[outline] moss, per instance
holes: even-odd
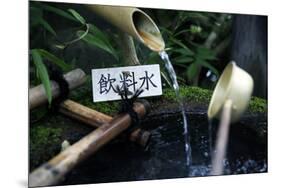
[[[101,112],[109,115],[113,115],[117,113],[119,109],[119,101],[93,103],[92,98],[92,94],[90,82],[81,88],[73,92],[70,98],[84,105]],[[203,106],[209,105],[212,95],[212,91],[210,90],[192,86],[180,86],[180,93],[183,98],[187,103],[191,103],[197,105],[205,105]],[[169,102],[175,103],[177,100],[174,90],[171,88],[167,88],[163,90],[163,94],[161,97],[157,97],[147,98],[151,103],[153,107],[153,103],[159,103],[159,100],[163,106]],[[267,104],[266,100],[255,97],[252,97],[249,106],[249,111],[254,113],[261,112],[265,112],[267,109]],[[158,105],[155,106],[158,107]]]
[[[69,98],[81,104],[98,111],[104,113],[108,115],[112,115],[116,114],[119,110],[119,102],[117,101],[102,102],[94,103],[92,97],[91,81],[92,80],[88,79],[85,85],[76,90],[73,90]]]
[[[31,129],[30,134],[32,145],[36,147],[37,146],[41,146],[50,143],[58,142],[60,140],[59,138],[61,134],[61,128],[52,128],[48,127],[38,126]]]
[[[88,107],[103,113],[108,115],[112,115],[116,114],[119,110],[119,102],[104,102],[94,103],[92,100],[92,98],[86,98],[83,100],[77,101],[80,103]]]
[[[37,126],[33,127],[30,130],[30,160],[31,170],[35,167],[37,167],[44,162],[49,160],[52,157],[59,151],[60,147],[62,129],[60,128],[54,128],[46,127],[42,125]]]
[[[260,98],[256,97],[252,97],[250,102],[249,105],[249,111],[255,113],[263,113],[267,112],[267,100]]]
[[[200,104],[205,104],[209,105],[212,96],[212,92],[211,90],[203,89],[199,87],[189,87],[185,86],[180,88],[180,93],[187,102],[194,102]],[[267,100],[260,98],[256,97],[252,97],[249,103],[249,109],[248,107],[249,112],[254,113],[262,113],[267,112]],[[176,97],[175,93],[173,89],[164,89],[162,98],[169,101],[174,102],[176,101]]]
[[[212,93],[212,91],[204,89],[197,87],[189,87],[185,86],[180,88],[180,93],[183,98],[188,101],[200,103],[207,103],[210,101]],[[176,101],[176,96],[174,90],[170,89],[164,89],[162,98],[172,101]]]

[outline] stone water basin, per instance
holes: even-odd
[[[186,157],[185,152],[182,119],[178,104],[175,100],[174,91],[170,90],[165,90],[163,96],[149,100],[152,107],[152,111],[141,124],[143,128],[151,132],[151,137],[150,142],[147,148],[143,148],[135,143],[129,142],[124,134],[113,140],[87,160],[80,164],[69,173],[60,185],[81,184],[115,182],[160,179],[205,176],[209,176],[210,166],[210,144],[207,115],[207,108],[211,95],[210,91],[190,87],[188,88],[182,88],[181,93],[185,98],[185,108],[188,120],[190,135],[190,142],[192,150],[192,165],[188,168],[185,163]],[[249,110],[245,113],[240,122],[231,126],[229,144],[224,174],[233,174],[262,173],[267,172],[267,121],[266,102],[259,99],[253,99],[250,103]],[[59,114],[47,114],[42,118],[37,118],[36,113],[30,112],[30,145],[29,170],[30,172],[59,153],[61,148],[61,144],[64,140],[68,140],[72,144],[91,132],[93,128],[63,115]],[[112,116],[118,111],[119,103],[114,102],[99,104],[93,104],[89,95],[88,87],[77,89],[78,96],[74,90],[70,98],[92,108]],[[212,144],[214,149],[217,126],[218,122],[214,122],[212,128]]]
[[[147,148],[143,148],[123,139],[118,139],[110,143],[94,155],[89,159],[78,166],[68,175],[62,184],[64,185],[75,184],[100,183],[130,181],[160,179],[208,176],[211,167],[210,156],[210,142],[209,135],[212,136],[211,142],[214,148],[217,126],[218,122],[214,122],[212,126],[212,131],[210,135],[208,129],[208,121],[205,112],[194,112],[188,114],[188,119],[190,134],[190,142],[192,150],[192,165],[187,167],[185,162],[186,158],[184,147],[185,142],[184,140],[182,120],[180,113],[174,113],[152,116],[143,121],[142,128],[149,130],[152,134],[150,142]],[[244,117],[239,123],[237,123],[231,126],[227,156],[224,162],[225,170],[224,175],[236,174],[259,173],[267,172],[267,137],[255,129],[251,126],[257,126],[257,121],[260,127],[266,123],[266,118],[259,116]]]

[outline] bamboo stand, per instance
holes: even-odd
[[[68,99],[69,100],[66,100],[60,105],[59,112],[67,116],[85,123],[94,127],[99,127],[105,123],[109,123],[113,118],[107,115],[87,107]],[[129,137],[130,141],[135,142],[144,147],[146,147],[148,143],[150,137],[150,133],[149,131],[145,131],[139,128],[130,133]]]
[[[121,114],[116,117],[109,123],[105,123],[94,131],[89,134],[73,145],[69,147],[58,155],[32,172],[29,176],[29,187],[54,185],[57,183],[71,170],[78,164],[83,161],[107,143],[129,127],[132,121],[129,114]],[[149,105],[146,101],[141,103],[134,103],[134,109],[140,118],[145,116],[149,109]]]
[[[97,111],[70,100],[66,100],[61,103],[59,111],[67,116],[83,122],[94,127],[98,127],[105,123],[109,123],[113,118],[109,116]],[[29,94],[29,98],[30,110],[44,104],[47,103],[47,97],[44,88],[42,84],[41,84],[31,89],[30,90]],[[80,69],[76,69],[71,71],[64,75],[64,79],[65,78],[69,85],[69,90],[74,89],[82,85],[86,80],[86,74]],[[131,133],[129,139],[133,142],[135,142],[144,147],[146,146],[148,142],[150,137],[150,133],[141,129],[137,129]],[[52,97],[55,98],[60,94],[59,86],[56,82],[52,81],[51,83],[52,93]]]

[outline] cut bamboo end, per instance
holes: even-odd
[[[29,90],[29,108],[32,109],[44,104],[48,102],[47,96],[45,92],[44,86],[41,84]],[[82,85],[86,80],[86,74],[80,69],[76,69],[74,70],[73,70],[64,75],[65,80],[67,81],[70,90],[74,89]],[[59,86],[56,82],[52,81],[51,82],[51,89],[52,97],[55,98],[59,96],[60,92]]]

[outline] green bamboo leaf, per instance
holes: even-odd
[[[172,32],[164,27],[162,27],[160,26],[159,28],[162,34],[163,34],[167,33],[170,37],[171,36],[174,34]]]
[[[38,50],[34,49],[30,51],[33,59],[33,62],[37,70],[41,81],[43,85],[47,96],[48,102],[50,105],[52,101],[52,99],[51,85],[47,69],[44,64],[42,60],[42,58]]]
[[[39,23],[48,31],[55,36],[56,36],[56,32],[54,30],[48,23],[49,22],[46,22],[43,18],[39,20]]]
[[[108,45],[108,47],[112,48],[114,50],[108,38],[110,38],[105,34],[106,33],[102,31],[98,28],[92,24],[89,24],[89,32],[94,35],[98,38],[99,38],[103,41]]]
[[[36,2],[36,6],[43,9],[44,10],[54,13],[68,19],[73,21],[78,22],[78,20],[76,19],[70,14],[69,13],[58,8],[53,7],[48,5],[44,3],[42,3]]]
[[[189,32],[191,30],[189,29],[186,29],[182,30],[178,32],[175,34],[174,35],[175,37],[183,33]]]
[[[196,63],[192,63],[188,68],[186,73],[189,80],[192,81],[198,73],[199,69],[198,65]]]
[[[174,62],[178,64],[178,63],[181,64],[185,64],[190,63],[194,61],[194,58],[191,57],[181,56],[180,57],[174,58],[173,61]]]
[[[64,44],[63,48],[64,48],[68,45],[74,44],[75,43],[81,40],[88,34],[89,30],[89,24],[85,24],[86,28],[86,32],[85,30],[84,33],[81,35],[79,37],[67,42],[64,42]]]
[[[172,38],[171,41],[172,41],[176,44],[183,48],[184,49],[183,53],[184,51],[184,54],[189,55],[189,56],[194,55],[194,52],[191,50],[184,44],[180,41],[174,38]]]
[[[188,49],[189,51],[189,48],[179,40],[175,39],[176,38],[171,38],[171,42],[172,41],[178,45],[185,49]]]
[[[90,33],[88,33],[82,40],[101,49],[102,49],[114,56],[117,61],[119,60],[117,53],[114,48],[110,45],[109,45],[103,40],[101,39],[103,38],[98,38],[98,37]],[[84,31],[78,31],[77,34],[79,37],[84,34]]]
[[[51,62],[57,65],[61,68],[62,68],[63,71],[68,71],[72,69],[72,67],[64,62],[63,60],[59,58],[54,55],[43,49],[37,49],[37,52],[43,57],[47,59]]]
[[[187,50],[183,48],[178,48],[180,49],[173,49],[172,51],[180,54],[186,56],[193,56],[196,54],[190,50]]]
[[[85,23],[86,25],[86,22],[84,18],[76,11],[72,9],[68,9],[68,10],[78,21],[84,25]]]
[[[35,70],[37,81],[40,80],[40,77],[38,69],[36,68]]]
[[[183,70],[187,69],[188,67],[188,65],[186,64],[175,63],[174,65],[178,67],[180,67],[185,68]]]
[[[198,47],[196,50],[197,54],[195,55],[197,56],[201,59],[206,60],[217,60],[215,53],[211,50],[207,48],[203,47]]]

